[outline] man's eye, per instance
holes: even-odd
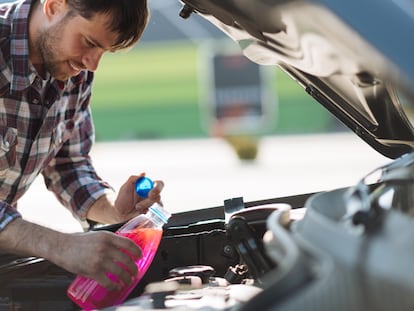
[[[91,41],[87,39],[86,40],[86,45],[90,47],[95,47],[95,44]]]

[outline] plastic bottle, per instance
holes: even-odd
[[[68,297],[84,310],[93,310],[121,304],[136,286],[143,276],[149,267],[155,255],[162,237],[162,227],[168,220],[170,216],[169,212],[163,209],[161,205],[156,203],[151,206],[146,214],[142,214],[137,216],[126,223],[114,233],[116,234],[127,237],[134,241],[141,249],[142,253],[142,257],[135,261],[139,271],[138,276],[132,285],[124,285],[121,289],[110,291],[98,284],[95,280],[78,275],[68,288],[67,293]],[[108,275],[113,280],[117,280],[116,276]],[[137,194],[140,180],[138,180],[136,186]]]

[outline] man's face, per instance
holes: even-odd
[[[115,41],[116,35],[108,31],[105,26],[108,16],[99,14],[94,16],[91,20],[87,20],[79,16],[69,17],[64,17],[56,23],[50,26],[39,34],[38,39],[35,43],[35,47],[38,52],[44,70],[48,72],[55,78],[59,80],[66,80],[73,76],[76,76],[81,70],[86,69],[91,71],[95,71],[104,52],[111,51],[111,47]]]

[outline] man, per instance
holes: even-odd
[[[134,183],[142,174],[130,177],[120,189],[116,198],[110,186],[99,178],[93,167],[89,154],[94,137],[89,105],[93,75],[103,54],[131,47],[140,39],[148,20],[147,0],[20,0],[19,2],[2,4],[0,8],[0,251],[42,257],[75,274],[80,274],[97,280],[102,286],[113,289],[119,286],[106,277],[108,273],[115,275],[124,283],[130,283],[138,273],[133,258],[124,254],[123,250],[137,258],[141,255],[139,247],[129,240],[109,232],[85,232],[72,234],[62,233],[25,221],[16,210],[18,200],[25,192],[38,174],[43,174],[47,186],[72,213],[81,220],[87,219],[102,223],[117,223],[125,221],[145,210],[160,198],[163,182],[158,180],[147,199],[139,198],[134,191]]]

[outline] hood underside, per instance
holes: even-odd
[[[180,15],[186,19],[194,12],[204,17],[238,43],[245,56],[258,64],[279,67],[288,74],[305,89],[308,94],[321,104],[360,137],[380,153],[390,158],[396,158],[411,151],[414,146],[414,46],[412,38],[414,29],[414,5],[407,1],[350,0],[322,1],[243,0],[182,0],[184,5]]]

